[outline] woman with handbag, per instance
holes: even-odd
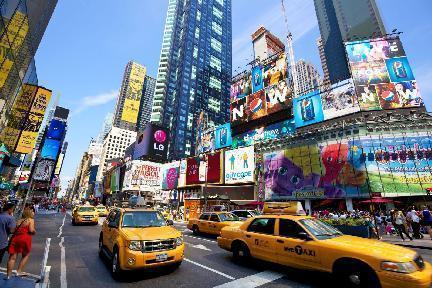
[[[32,235],[34,235],[36,231],[33,216],[34,218],[34,212],[30,209],[24,209],[24,211],[21,219],[17,221],[17,227],[15,232],[12,236],[9,246],[9,259],[7,265],[7,274],[6,279],[10,279],[18,254],[22,255],[17,271],[17,276],[25,276],[22,272],[29,258],[29,255],[31,251],[32,241]]]

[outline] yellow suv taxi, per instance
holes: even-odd
[[[220,235],[220,232],[223,227],[235,225],[241,225],[242,223],[237,216],[231,213],[227,212],[208,212],[200,215],[199,219],[191,219],[188,221],[187,228],[193,231],[194,234],[196,235],[200,233],[204,233],[216,235]]]
[[[99,205],[97,206],[96,207],[97,212],[98,210],[98,215],[101,217],[106,217],[108,215],[108,211],[106,207],[103,205]]]
[[[84,205],[80,206],[77,206],[73,209],[72,214],[72,225],[74,225],[86,223],[90,223],[94,225],[97,225],[99,220],[99,214],[95,207],[90,205]]]
[[[234,260],[243,260],[251,257],[300,269],[315,270],[334,273],[336,280],[341,282],[339,287],[430,287],[431,283],[432,269],[430,264],[426,262],[413,250],[375,240],[345,235],[330,225],[309,216],[281,214],[281,206],[285,205],[287,211],[296,210],[298,203],[279,203],[278,209],[273,209],[276,213],[265,214],[273,210],[264,208],[264,215],[248,219],[243,225],[223,228],[217,240],[220,247],[232,252]]]
[[[148,209],[112,208],[103,224],[99,239],[99,255],[108,257],[111,261],[111,272],[114,278],[120,278],[123,271],[172,265],[173,268],[179,267],[184,257],[184,245],[182,234],[177,230],[171,226],[174,222],[165,220],[161,213],[157,211]]]

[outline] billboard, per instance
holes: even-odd
[[[161,160],[165,160],[167,156],[168,140],[168,134],[166,129],[160,127],[153,124],[149,124],[144,131],[144,132],[139,134],[135,143],[133,155],[134,160],[141,158],[139,157],[147,156]]]
[[[265,200],[274,200],[303,198],[323,198],[364,197],[368,195],[365,166],[362,156],[361,150],[354,141],[345,140],[344,141],[323,143],[312,142],[308,144],[293,146],[287,149],[264,154],[264,166]]]
[[[207,172],[207,176],[205,180],[209,183],[220,183],[224,181],[222,181],[223,171],[223,152],[219,151],[211,154],[207,154],[206,158]]]
[[[266,99],[265,95],[264,90],[261,90],[247,97],[247,102],[248,112],[247,110],[248,117],[248,121],[251,120],[255,120],[267,115]]]
[[[214,133],[215,135],[214,137],[215,149],[220,149],[226,147],[230,147],[232,143],[231,128],[231,127],[230,123],[226,123],[217,127],[216,128]]]
[[[65,132],[66,124],[65,122],[56,119],[52,119],[54,120],[51,120],[50,124],[47,130],[46,137],[46,138],[51,139],[62,140]]]
[[[199,157],[190,157],[192,158],[187,158],[186,177],[186,185],[189,185],[198,184],[205,180],[202,176],[200,178],[200,166],[201,162]]]
[[[264,64],[263,71],[263,86],[268,87],[274,85],[276,85],[282,81],[286,81],[288,72],[287,61],[285,53],[281,53],[275,56],[268,58]]]
[[[269,140],[278,139],[295,133],[295,124],[293,119],[289,119],[284,121],[269,125],[270,126],[263,126],[247,132],[239,135],[234,136],[232,144],[233,149],[234,148],[255,145],[253,144],[261,142]]]
[[[252,68],[252,93],[254,93],[264,88],[263,79],[262,67],[263,66],[259,65]]]
[[[240,124],[246,122],[247,122],[248,118],[247,103],[247,97],[240,99],[230,104],[230,110],[231,124],[234,125]]]
[[[162,189],[165,190],[170,190],[175,189],[177,188],[179,183],[180,165],[180,161],[175,161],[175,162],[164,164],[162,167]]]
[[[61,153],[58,158],[55,168],[54,174],[57,175],[59,175],[61,171],[62,166],[65,154],[63,153]]]
[[[54,114],[54,118],[59,118],[65,120],[66,120],[68,119],[69,111],[70,113],[69,109],[64,108],[59,106],[56,106]]]
[[[112,193],[115,192],[119,192],[120,190],[120,167],[118,167],[111,171],[110,185],[110,189]]]
[[[141,191],[152,190],[160,187],[160,174],[161,164],[147,161],[135,160],[127,163],[125,175],[123,185],[123,190]]]
[[[180,161],[179,174],[178,187],[185,187],[186,185],[186,181],[187,165],[187,161],[188,160],[184,159]]]
[[[254,181],[255,159],[254,149],[253,145],[248,147],[240,148],[232,150],[225,151],[225,174],[224,178],[226,184],[230,184],[252,182]]]
[[[351,79],[347,81],[341,82],[335,84],[331,86],[329,90],[321,92],[321,97],[324,120],[327,120],[360,111],[355,90],[354,85]]]
[[[33,178],[34,180],[47,182],[50,181],[54,168],[55,162],[51,160],[47,159],[43,159],[38,162],[36,167],[34,171]]]
[[[56,160],[58,155],[61,144],[61,142],[57,140],[49,139],[45,139],[41,152],[41,158],[43,159],[47,159]]]
[[[266,113],[269,114],[284,110],[288,110],[288,115],[292,115],[292,102],[293,94],[291,89],[288,84],[285,78],[276,84],[269,86],[265,88],[266,103],[267,109]]]
[[[231,103],[243,98],[247,96],[252,93],[252,79],[251,74],[252,73],[248,72],[241,75],[240,75],[234,79],[230,89],[230,101]]]
[[[127,84],[127,87],[123,87],[123,89],[126,89],[125,96],[125,100],[123,105],[123,109],[122,113],[121,120],[131,123],[136,124],[138,116],[140,103],[144,81],[146,73],[146,68],[136,63],[132,63],[132,65],[129,76],[129,80]]]
[[[409,134],[383,135],[377,136],[361,137],[357,144],[362,147],[372,193],[381,193],[381,196],[387,197],[408,196],[425,195],[426,188],[432,188],[432,137],[426,133],[418,134],[413,133]]]
[[[322,108],[322,104],[319,89],[311,92],[294,99],[293,100],[294,118],[296,127],[300,127],[320,122],[324,120],[324,116]]]
[[[359,101],[360,108],[365,111],[369,110],[392,109],[424,106],[423,100],[421,96],[412,70],[410,66],[401,42],[399,38],[394,36],[387,38],[379,38],[363,41],[345,42],[346,51]]]

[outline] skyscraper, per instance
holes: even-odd
[[[117,101],[114,122],[114,126],[123,129],[134,131],[136,131],[137,127],[139,111],[143,90],[144,81],[146,74],[146,67],[132,61],[129,61],[126,66],[120,91]]]
[[[299,95],[306,93],[318,88],[320,84],[320,76],[317,70],[313,64],[301,59],[296,62],[297,81],[298,85],[298,91]]]
[[[317,48],[318,46],[319,55],[322,67],[323,72],[323,76],[322,85],[325,87],[330,86],[329,72],[326,58],[322,41],[321,37],[320,37],[316,40]]]
[[[314,0],[315,8],[327,65],[329,73],[329,79],[332,84],[350,77],[348,66],[345,55],[345,51],[343,42],[355,39],[365,39],[385,35],[385,29],[378,9],[375,0]]]
[[[151,122],[157,124],[175,132],[170,136],[169,155],[170,160],[193,154],[197,130],[195,122],[203,111],[210,121],[219,124],[229,121],[229,94],[231,78],[232,48],[231,0],[169,0],[155,92],[151,117]]]
[[[156,80],[155,78],[149,76],[145,76],[142,94],[141,100],[138,117],[137,128],[137,132],[139,131],[143,131],[150,120],[150,117],[152,109],[153,98],[155,90]]]
[[[103,141],[106,136],[109,132],[113,124],[114,118],[114,114],[110,112],[105,116],[102,126],[101,130],[98,136],[97,137],[97,141],[95,142],[102,143],[103,143]]]

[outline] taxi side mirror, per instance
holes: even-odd
[[[173,220],[168,220],[166,221],[168,226],[173,226],[174,224]]]
[[[298,238],[302,240],[307,241],[312,240],[310,236],[305,232],[299,232],[298,234]]]

